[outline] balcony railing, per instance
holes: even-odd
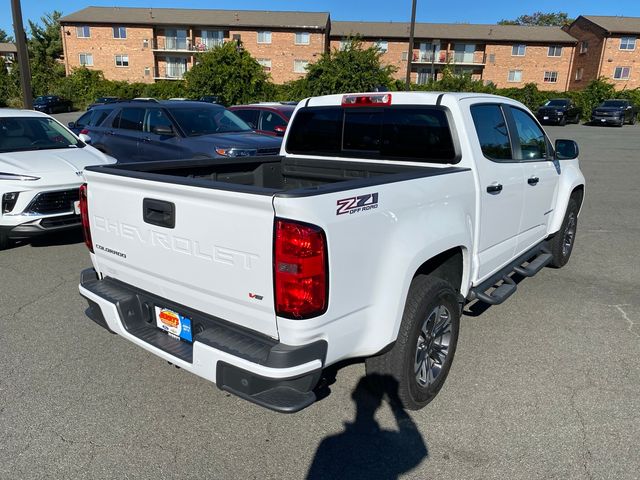
[[[436,52],[435,57],[432,51],[421,51],[413,53],[413,63],[429,63],[444,64],[449,63],[453,64],[484,65],[486,62],[486,56],[484,52],[455,52],[451,51],[447,52],[444,51]]]
[[[215,39],[205,39],[198,41],[193,41],[189,38],[160,37],[153,40],[153,51],[172,52],[201,52],[206,51],[223,44],[223,40]]]
[[[158,68],[154,68],[154,80],[181,80],[184,78],[184,74],[189,70],[182,64],[178,64],[166,63],[162,69]]]

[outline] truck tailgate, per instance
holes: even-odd
[[[88,187],[88,207],[94,251],[93,259],[96,270],[106,277],[111,277],[174,302],[254,330],[274,338],[278,337],[273,297],[272,252],[274,212],[270,195],[251,194],[152,181],[116,175],[85,171]]]

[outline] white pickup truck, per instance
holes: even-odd
[[[454,358],[463,304],[473,300],[499,305],[517,289],[512,275],[533,276],[545,266],[563,267],[571,254],[584,193],[584,178],[579,168],[577,144],[570,140],[557,140],[553,146],[533,115],[520,103],[502,97],[473,94],[391,92],[324,96],[305,100],[298,105],[284,137],[280,156],[157,162],[87,167],[80,206],[85,236],[94,268],[81,273],[80,293],[89,301],[88,316],[95,322],[173,364],[216,383],[218,387],[276,411],[293,412],[312,404],[323,368],[345,359],[365,357],[367,373],[393,380],[405,409],[420,409],[433,399],[443,384]]]

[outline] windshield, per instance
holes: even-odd
[[[624,107],[628,104],[624,101],[618,100],[608,100],[603,102],[601,106],[606,107]]]
[[[234,114],[227,110],[220,108],[210,108],[194,107],[192,108],[180,108],[172,109],[171,112],[180,126],[187,136],[196,136],[220,133],[247,132],[252,130],[246,123]]]
[[[63,149],[81,147],[85,145],[71,134],[56,121],[50,118],[30,117],[5,117],[0,119],[0,152],[28,151],[33,150]]]
[[[34,103],[46,103],[55,99],[55,97],[51,96],[38,96],[34,101]]]
[[[557,99],[553,100],[550,100],[545,103],[545,106],[557,107],[562,106],[566,106],[568,103],[568,101],[563,99]]]

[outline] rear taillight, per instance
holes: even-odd
[[[94,252],[91,235],[89,218],[88,211],[87,184],[81,184],[79,192],[79,207],[81,218],[82,227],[85,244],[92,254]]]
[[[316,226],[276,218],[274,238],[274,260],[275,300],[276,314],[282,317],[298,319],[310,318],[322,314],[327,309],[328,289],[327,246],[324,231]]]

